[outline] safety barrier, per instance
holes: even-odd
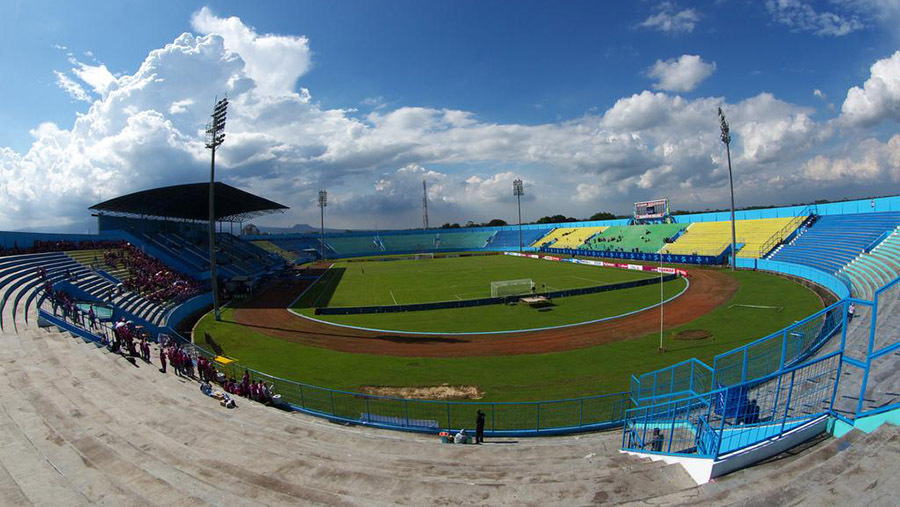
[[[589,257],[598,257],[649,262],[657,262],[687,264],[708,265],[722,265],[728,257],[728,252],[715,256],[671,254],[664,254],[640,252],[622,252],[606,251],[571,249],[560,249],[549,247],[551,248],[543,248],[539,251],[560,255],[565,255]]]
[[[407,312],[454,308],[462,308],[506,303],[518,300],[523,297],[544,296],[550,299],[557,298],[606,292],[657,284],[675,280],[679,275],[671,274],[660,277],[656,277],[613,284],[546,292],[539,292],[517,296],[498,297],[411,304],[347,307],[330,307],[316,308],[315,315],[345,315]]]
[[[782,435],[831,412],[837,392],[841,361],[841,352],[835,352],[816,360],[768,375],[751,382],[721,388],[702,394],[627,410],[624,422],[622,448],[629,451],[709,458],[716,458]]]

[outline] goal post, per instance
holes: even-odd
[[[419,260],[434,259],[434,253],[419,253],[415,255],[415,260]]]
[[[519,295],[532,294],[534,287],[534,283],[532,279],[519,279],[515,280],[507,280],[491,282],[491,297],[499,297]]]

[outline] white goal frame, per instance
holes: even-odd
[[[434,259],[434,253],[419,253],[415,255],[414,259],[417,260]]]
[[[515,280],[509,280],[495,281],[491,282],[491,297],[498,297],[522,295],[527,295],[532,293],[535,286],[532,279],[517,279]]]

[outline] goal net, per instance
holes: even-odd
[[[508,280],[491,282],[491,297],[502,297],[507,296],[531,294],[534,287],[534,283],[532,279],[519,279],[515,280]]]
[[[434,254],[432,253],[419,253],[415,255],[415,260],[434,259]]]

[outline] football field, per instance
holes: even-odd
[[[655,277],[653,273],[549,261],[502,255],[468,257],[362,262],[336,262],[296,306],[303,307],[331,307],[405,304],[472,299],[491,297],[491,282],[521,279],[532,279],[537,293],[542,292],[605,285]]]

